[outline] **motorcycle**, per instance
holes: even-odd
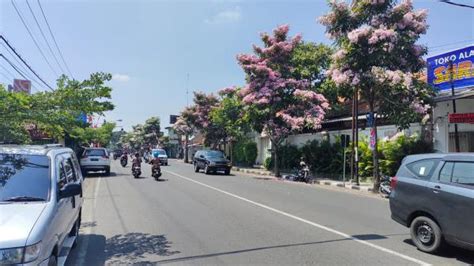
[[[296,182],[301,182],[310,183],[311,180],[309,167],[306,165],[299,169],[295,169],[294,174],[286,177],[289,179]]]
[[[162,174],[161,172],[161,168],[159,167],[154,167],[156,168],[152,168],[152,176],[156,179],[154,180],[159,180],[159,178],[160,178]]]
[[[126,155],[124,156],[122,156],[120,160],[120,163],[122,167],[126,167],[128,162],[128,159]]]
[[[134,164],[132,167],[132,174],[134,177],[135,178],[139,178],[141,174],[141,166],[138,164]]]
[[[387,176],[382,176],[381,178],[381,182],[379,186],[379,194],[384,197],[387,198],[390,196],[391,190],[391,177]]]

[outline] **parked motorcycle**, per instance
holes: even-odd
[[[134,164],[132,167],[132,174],[134,177],[135,178],[139,178],[141,174],[141,166],[138,164]]]
[[[309,183],[311,182],[310,171],[308,166],[304,165],[303,167],[299,169],[295,168],[294,173],[294,174],[288,176],[285,178],[296,182],[302,182]]]
[[[379,194],[383,196],[384,197],[389,197],[391,192],[391,177],[382,175],[384,176],[381,176],[381,182],[379,188]]]

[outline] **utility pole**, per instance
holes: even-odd
[[[455,96],[454,85],[454,65],[452,61],[450,59],[449,64],[450,77],[451,91],[452,99],[453,111],[454,115],[456,112],[456,102],[454,96]],[[459,140],[458,127],[457,123],[454,124],[455,130],[454,134],[455,144],[455,150],[456,152],[460,152]]]
[[[355,112],[354,117],[355,115],[355,155],[354,159],[355,159],[354,173],[356,181],[356,185],[360,185],[359,173],[358,172],[359,167],[358,162],[359,164],[358,149],[358,144],[359,140],[358,135],[358,116],[359,118],[358,111],[359,107],[358,92],[358,88],[356,88],[355,93],[355,106],[354,108]]]

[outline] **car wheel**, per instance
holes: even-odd
[[[413,220],[410,227],[410,231],[412,240],[419,250],[429,253],[436,253],[441,247],[443,241],[442,237],[442,233],[440,227],[433,220],[429,218],[424,216],[420,216]]]
[[[205,169],[204,170],[205,174],[210,174],[210,170],[208,165],[206,163]]]
[[[57,266],[57,259],[55,255],[53,254],[52,253],[48,261],[48,266]]]
[[[197,163],[194,163],[194,170],[196,173],[199,172],[199,166],[198,168]]]

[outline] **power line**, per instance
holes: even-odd
[[[12,68],[26,80],[28,80],[28,79],[18,68],[18,67],[2,54],[0,52],[0,57],[4,59]],[[14,78],[12,79],[15,79],[14,75],[5,68],[2,65],[2,68],[12,75]],[[39,89],[31,83],[31,87],[37,90]]]
[[[9,43],[4,37],[5,36],[0,35],[0,40],[1,38],[10,49],[23,63],[38,79],[50,89],[54,91],[54,89],[39,76],[26,62],[16,51]]]
[[[33,10],[30,5],[28,0],[26,0],[27,5],[33,17],[36,24],[39,29],[42,36],[47,46],[55,61],[61,70],[62,72],[63,75],[65,72],[63,68],[59,62],[48,41],[37,19],[35,14],[34,14]]]
[[[456,6],[469,8],[474,9],[474,6],[465,4],[456,3],[449,0],[438,0],[441,2],[452,5]]]
[[[43,85],[38,82],[34,77],[29,74],[28,70],[12,51],[8,48],[4,42],[0,42],[5,49],[16,62],[21,69],[25,75],[29,80],[33,81],[41,87],[43,87]]]
[[[14,78],[15,80],[15,75],[10,72],[7,68],[0,64],[0,68],[1,66],[5,71],[5,72],[9,74],[13,81]]]
[[[75,79],[74,78],[67,63],[66,62],[60,49],[55,38],[48,21],[46,17],[45,13],[40,2],[40,0],[37,0],[37,2],[39,6],[43,17],[45,21],[50,34],[58,51],[61,58],[68,72],[73,79]]]
[[[459,41],[451,43],[450,43],[439,45],[429,47],[427,48],[432,49],[436,48],[449,46],[462,43],[473,42],[474,40],[474,39],[466,39],[468,40]]]
[[[25,67],[19,60],[10,50],[5,44],[4,42],[0,42],[7,52],[13,57],[16,62],[17,63],[19,64],[21,68],[24,72],[28,72],[28,71]]]
[[[7,79],[4,79],[8,82],[10,78],[11,77],[8,77],[5,73],[1,72],[0,71],[0,75],[1,75]]]
[[[0,52],[0,57],[2,57],[14,70],[18,73],[26,80],[27,80],[26,76],[23,75],[21,71],[19,71],[17,67],[8,59],[2,54]]]
[[[36,83],[37,84],[41,87],[44,86],[40,84],[36,79],[32,79],[32,77],[27,73],[29,72],[25,70],[24,66],[22,66],[20,62],[20,66],[24,67],[22,68],[24,69],[19,69],[21,68],[17,66],[19,65],[15,65],[15,67],[17,67],[19,72],[21,72],[21,74],[29,80]],[[38,90],[34,84],[31,85],[35,87],[34,88]],[[12,57],[15,58],[18,63],[18,59],[16,57]],[[8,51],[10,52],[11,51],[7,50]],[[6,56],[4,55],[3,55],[4,57]]]
[[[21,13],[17,7],[14,1],[15,0],[11,0],[12,5],[13,5],[15,10],[23,24],[26,29],[27,30],[35,45],[46,62],[52,71],[55,75],[55,76],[59,76],[58,75],[45,55],[37,42],[25,21]]]

